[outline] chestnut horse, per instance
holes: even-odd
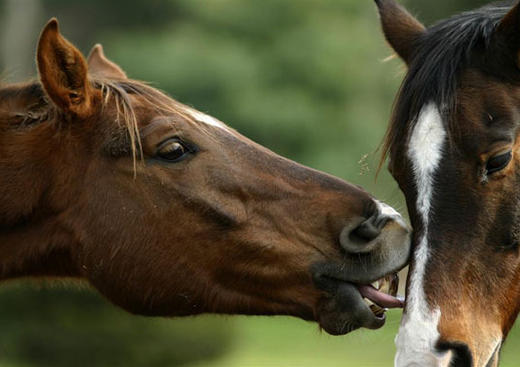
[[[144,83],[128,79],[119,66],[105,58],[101,46],[95,46],[88,60],[60,34],[55,18],[46,25],[40,37],[37,50],[39,81],[18,85],[5,85],[0,88],[0,244],[0,280],[27,276],[83,278],[115,304],[131,312],[146,315],[178,316],[205,313],[288,315],[316,321],[330,334],[343,334],[360,327],[379,328],[386,322],[382,307],[400,307],[403,302],[369,284],[393,274],[407,264],[409,253],[409,230],[399,214],[358,187],[283,158],[244,137],[221,122],[176,101]],[[380,306],[366,305],[364,296]]]
[[[498,366],[500,349],[517,316],[520,306],[520,59],[520,5],[506,4],[488,6],[458,15],[426,28],[393,0],[378,0],[383,30],[389,43],[409,67],[395,104],[393,117],[386,137],[386,151],[390,158],[389,168],[405,195],[414,231],[412,242],[413,251],[407,288],[407,303],[397,339],[396,366],[421,365]]]

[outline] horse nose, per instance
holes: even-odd
[[[372,241],[377,238],[380,234],[382,229],[389,219],[388,217],[381,216],[377,213],[364,221],[357,227],[352,230],[349,237],[356,242],[367,243]]]
[[[474,365],[473,360],[472,352],[467,344],[462,342],[449,342],[437,341],[437,348],[441,353],[451,351],[451,354],[447,355],[449,364],[451,366],[469,367]],[[484,366],[496,366],[493,364],[496,350],[495,350],[491,356],[489,361]]]
[[[378,245],[378,241],[374,241],[378,238],[386,224],[394,217],[399,214],[394,211],[390,214],[388,209],[381,206],[382,205],[377,205],[377,209],[367,218],[359,218],[357,223],[345,226],[340,235],[340,244],[344,250],[350,253],[364,253],[372,251],[374,247]]]

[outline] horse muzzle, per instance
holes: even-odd
[[[385,204],[375,201],[377,209],[370,217],[353,220],[341,230],[339,241],[342,255],[340,259],[313,264],[311,271],[315,286],[326,293],[317,306],[317,318],[322,328],[332,335],[344,334],[361,327],[376,329],[382,327],[386,321],[385,313],[386,309],[403,307],[404,299],[396,296],[400,278],[395,274],[407,264],[410,256],[410,229],[395,210]]]
[[[325,291],[327,295],[320,301],[317,311],[319,325],[331,335],[342,335],[362,327],[370,329],[377,329],[383,326],[386,320],[385,311],[389,308],[399,308],[404,306],[404,299],[397,296],[399,281],[397,274],[391,274],[371,284],[358,284],[331,277],[327,272],[323,273],[317,270],[314,274],[314,280],[317,287]]]

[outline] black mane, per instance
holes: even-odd
[[[389,152],[392,156],[396,147],[406,141],[409,132],[413,130],[421,109],[426,103],[433,102],[439,107],[448,134],[453,131],[452,117],[455,107],[455,95],[460,72],[464,67],[468,65],[476,49],[488,50],[495,31],[501,20],[511,8],[512,1],[504,3],[488,5],[472,11],[465,12],[439,22],[430,27],[426,31],[418,40],[405,78],[397,95],[392,118],[384,143],[383,160]]]

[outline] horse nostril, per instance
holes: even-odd
[[[466,343],[458,342],[443,342],[439,341],[437,344],[437,349],[442,352],[452,351],[451,360],[449,365],[452,366],[468,367],[473,366],[473,359],[471,351]]]
[[[350,240],[357,242],[369,242],[373,240],[378,237],[381,232],[381,230],[376,224],[373,218],[369,218],[363,222],[350,233]]]
[[[366,253],[371,251],[378,245],[378,241],[374,241],[381,233],[383,228],[390,219],[389,217],[378,212],[366,219],[354,228],[346,226],[340,234],[340,242],[344,250],[351,253]]]
[[[386,215],[382,215],[377,212],[369,218],[363,222],[357,227],[353,229],[349,236],[352,241],[368,243],[377,238],[380,234],[382,230],[390,218]]]

